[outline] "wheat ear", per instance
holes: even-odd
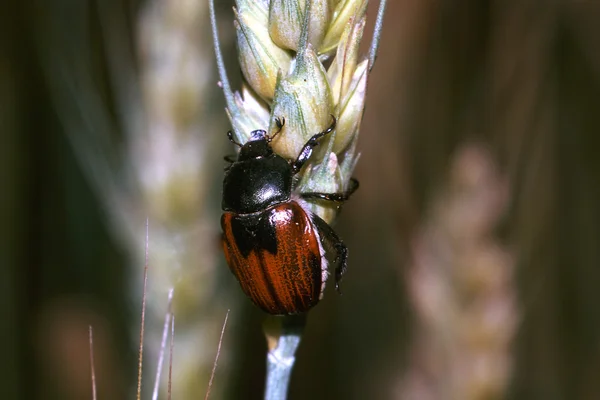
[[[299,191],[332,193],[346,191],[359,155],[356,147],[361,120],[364,110],[368,76],[376,56],[385,7],[385,0],[380,3],[374,38],[368,56],[361,57],[359,49],[366,21],[367,0],[237,0],[234,10],[234,25],[237,37],[239,67],[244,75],[241,90],[234,93],[230,86],[220,49],[213,1],[209,0],[215,49],[221,84],[226,98],[226,111],[232,124],[235,141],[245,143],[251,131],[264,128],[272,135],[278,132],[272,143],[274,151],[286,158],[294,159],[311,136],[330,127],[333,115],[337,121],[334,132],[323,139],[311,158],[308,166],[301,171],[298,186]],[[295,354],[305,322],[305,317],[270,317],[264,325],[269,348],[267,363],[266,399],[285,399]],[[320,202],[308,204],[312,211],[329,223],[335,219],[338,207]],[[278,122],[285,120],[283,127]]]

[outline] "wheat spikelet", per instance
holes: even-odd
[[[289,159],[295,158],[306,141],[313,135],[324,130],[331,125],[333,115],[337,120],[336,130],[320,143],[322,149],[315,151],[308,167],[301,173],[298,191],[341,192],[347,187],[357,160],[356,144],[364,108],[368,74],[374,60],[377,42],[373,42],[371,57],[360,56],[359,47],[365,27],[367,0],[324,0],[302,1],[281,0],[263,1],[238,0],[234,9],[239,63],[244,79],[241,90],[235,93],[231,91],[222,61],[219,62],[222,84],[227,101],[227,110],[237,142],[245,143],[253,129],[266,129],[271,135],[279,130],[276,120],[285,120],[284,126],[273,141],[273,147],[276,152]],[[321,204],[311,204],[312,210],[329,223],[335,218],[336,208]],[[216,38],[217,54],[219,44]]]

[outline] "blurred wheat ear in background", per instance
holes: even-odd
[[[500,175],[489,151],[479,144],[472,143],[461,146],[451,161],[448,179],[428,213],[429,217],[416,234],[412,244],[413,264],[408,269],[406,279],[412,303],[417,314],[410,365],[403,387],[399,392],[399,398],[416,399],[500,399],[505,397],[513,366],[512,344],[519,316],[514,279],[514,258],[494,236],[500,220],[507,213],[508,181]]]
[[[334,227],[351,250],[343,297],[330,296],[311,313],[291,383],[290,399],[400,399],[426,385],[422,398],[445,385],[457,396],[481,394],[483,399],[600,399],[600,292],[600,161],[600,113],[600,7],[596,1],[493,0],[461,0],[457,2],[389,2],[377,65],[370,76],[356,174],[362,184]],[[225,311],[232,308],[211,399],[258,399],[263,395],[265,342],[260,332],[261,316],[242,295],[220,258],[217,244],[222,158],[230,150],[224,133],[228,128],[215,68],[205,1],[71,0],[0,1],[0,318],[0,342],[6,345],[0,369],[0,399],[79,399],[91,396],[88,344],[89,324],[93,325],[98,399],[130,399],[134,389],[145,220],[150,219],[150,260],[146,382],[152,382],[159,339],[169,288],[173,287],[177,320],[173,378],[173,399],[197,398],[205,393]],[[499,212],[477,236],[487,238],[471,248],[473,237],[460,234],[476,208],[468,206],[481,187],[506,187],[504,203],[494,203]],[[483,179],[463,195],[453,187],[455,162],[474,143],[484,149],[484,167],[496,171],[497,183]],[[446,292],[443,303],[427,315],[420,302],[419,273],[433,269]],[[217,11],[226,65],[236,65],[231,2],[218,1]],[[505,325],[488,335],[478,329],[489,313],[471,305],[492,302],[512,311]],[[475,368],[474,374],[448,375],[438,368],[469,362],[452,371],[470,371],[484,348],[498,370]],[[480,348],[465,345],[464,327],[472,327],[486,339]],[[241,74],[231,69],[232,87],[240,87]],[[483,262],[478,255],[484,250],[498,256]],[[445,340],[442,351],[427,345]],[[455,210],[468,214],[456,223]],[[453,357],[458,345],[465,357]],[[366,11],[375,16],[374,1]]]
[[[148,1],[135,5],[112,1],[86,1],[45,10],[39,14],[37,43],[50,93],[69,142],[87,179],[99,200],[109,228],[127,252],[133,268],[120,279],[127,279],[127,294],[133,305],[141,300],[140,280],[145,236],[143,232],[144,221],[149,220],[149,268],[146,322],[146,371],[154,371],[168,290],[174,289],[174,312],[178,318],[177,342],[172,386],[174,398],[189,398],[206,390],[225,307],[219,305],[215,268],[218,232],[211,204],[215,165],[218,161],[222,136],[213,135],[210,99],[215,80],[213,76],[206,19],[207,4],[203,1]],[[139,318],[131,315],[131,329],[135,333]],[[218,385],[212,394],[218,396]]]

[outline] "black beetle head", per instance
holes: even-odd
[[[265,130],[256,130],[251,132],[251,136],[249,140],[241,147],[238,157],[238,161],[242,161],[252,159],[260,158],[269,156],[273,153],[272,149],[270,145],[271,137],[268,136]]]
[[[293,172],[290,164],[287,160],[273,152],[270,144],[272,137],[268,136],[264,130],[256,130],[251,132],[251,137],[241,148],[238,158],[227,170],[223,183],[222,210],[242,214],[248,214],[263,211],[276,204],[289,201],[292,191]]]

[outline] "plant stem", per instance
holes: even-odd
[[[297,315],[295,316],[286,316],[282,317],[268,316],[263,325],[263,329],[268,343],[267,364],[267,369],[264,400],[286,400],[291,375],[295,361],[295,353],[300,343],[302,335],[306,322],[306,315]]]

